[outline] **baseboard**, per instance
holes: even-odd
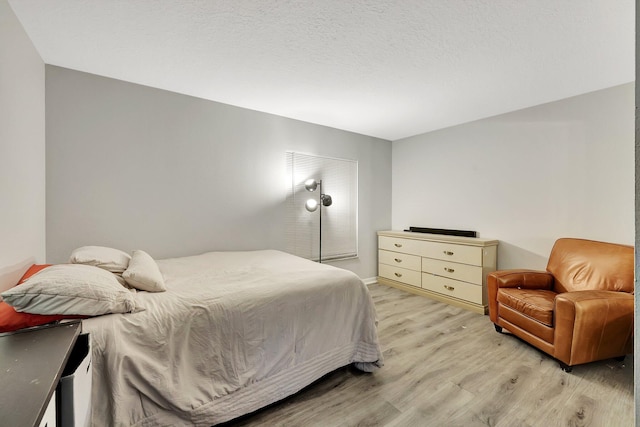
[[[379,281],[377,281],[377,277],[373,277],[369,278],[363,279],[362,280],[366,286],[370,285],[375,284]]]

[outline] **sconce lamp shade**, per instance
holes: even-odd
[[[318,182],[314,179],[309,179],[305,181],[305,186],[306,190],[312,192],[316,190],[318,185]]]
[[[313,199],[308,199],[305,204],[305,207],[307,211],[312,212],[316,211],[318,207],[318,203],[317,200]]]

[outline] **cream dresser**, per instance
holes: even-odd
[[[484,314],[488,311],[486,284],[486,274],[496,270],[497,248],[498,244],[496,240],[398,231],[379,231],[378,236],[379,260],[378,282],[384,284],[455,305]]]

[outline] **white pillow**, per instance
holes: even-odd
[[[73,264],[81,264],[99,267],[116,274],[122,274],[127,268],[131,257],[126,253],[120,250],[112,248],[99,246],[85,246],[76,249],[72,252],[70,257],[69,262]]]
[[[148,254],[140,249],[133,251],[131,260],[127,269],[122,275],[128,285],[140,290],[152,292],[159,292],[166,291],[164,280],[159,268],[153,258]]]
[[[120,285],[113,274],[105,270],[92,266],[72,264],[62,264],[51,266],[39,272],[28,279],[23,283],[2,293],[3,300],[20,312],[49,315],[60,314],[93,316],[110,313],[121,313],[141,311],[142,309],[136,302],[135,293]]]

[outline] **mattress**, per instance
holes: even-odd
[[[83,331],[90,333],[93,363],[92,426],[211,426],[251,412],[291,395],[333,370],[351,364],[367,372],[382,366],[382,356],[377,336],[375,309],[367,288],[354,273],[331,266],[317,263],[275,250],[245,252],[212,252],[196,256],[159,260],[158,265],[165,279],[167,291],[160,293],[138,292],[136,296],[145,310],[137,313],[107,315],[83,320]]]

